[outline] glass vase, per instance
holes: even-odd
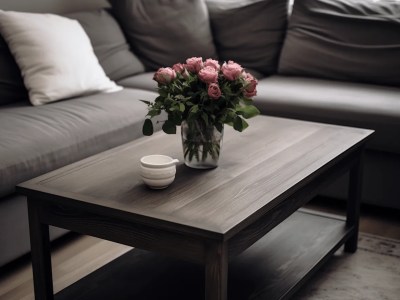
[[[189,167],[199,169],[206,169],[217,168],[222,144],[223,134],[223,125],[221,132],[214,126],[207,126],[204,122],[198,121],[192,121],[189,123],[185,121],[182,121],[181,130],[182,141],[185,164]]]

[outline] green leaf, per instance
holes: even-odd
[[[185,105],[183,103],[179,103],[179,110],[182,112],[186,111],[185,110]]]
[[[215,126],[219,132],[222,132],[223,128],[223,124],[221,123],[217,123],[219,122],[215,123]]]
[[[246,105],[252,105],[253,104],[253,100],[249,98],[242,98],[242,102]]]
[[[168,120],[172,122],[174,124],[178,126],[181,125],[182,120],[182,116],[181,112],[177,111],[175,111],[175,112],[168,115]]]
[[[194,113],[193,114],[197,113],[199,109],[198,105],[194,105],[190,110],[190,113]]]
[[[208,116],[206,113],[202,113],[201,116],[201,117],[204,121],[207,127],[209,125],[209,121]]]
[[[149,106],[150,104],[151,106],[151,102],[150,101],[142,100],[138,100],[144,103]]]
[[[150,109],[147,115],[151,117],[153,117],[161,114],[161,111],[157,109]]]
[[[180,95],[176,95],[175,98],[177,100],[183,100],[186,98],[184,96],[179,94]]]
[[[172,121],[168,120],[166,121],[165,121],[162,127],[162,129],[165,133],[170,134],[176,134],[176,126]]]
[[[225,121],[223,122],[228,123],[233,123],[234,121],[237,117],[237,115],[235,111],[233,110],[228,110],[228,111],[225,117]]]
[[[236,109],[237,113],[240,115],[241,115],[246,119],[251,118],[260,114],[260,112],[255,106],[251,105],[246,105],[248,106],[242,106]]]
[[[156,104],[158,102],[163,102],[164,101],[164,97],[160,96],[158,96],[155,100]]]
[[[240,132],[241,132],[248,127],[248,123],[242,118],[239,116],[237,116],[234,121],[233,125],[234,129]]]
[[[143,135],[147,136],[151,136],[153,133],[154,132],[153,125],[152,121],[149,119],[145,119],[142,130],[143,134]]]
[[[230,109],[227,114],[227,118],[228,120],[232,120],[233,122],[234,118],[235,120],[237,116],[236,111],[235,111],[232,109]]]
[[[158,91],[161,97],[166,98],[168,96],[168,92],[162,89],[159,89]]]

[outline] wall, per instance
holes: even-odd
[[[102,7],[109,6],[106,0],[0,0],[0,9],[5,10],[10,10],[30,12],[36,12],[59,13],[65,13],[83,10],[88,10],[97,8]]]

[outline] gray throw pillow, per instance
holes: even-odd
[[[144,72],[144,67],[140,60],[130,51],[129,46],[123,33],[122,30],[116,20],[105,10],[99,9],[101,10],[79,12],[67,14],[66,17],[77,20],[81,25],[90,39],[90,40],[100,64],[109,78],[115,81],[140,73]]]
[[[121,25],[127,37],[129,43],[148,69],[154,70],[160,67],[171,66],[178,62],[184,62],[188,57],[200,56],[204,58],[216,58],[217,54],[213,43],[207,8],[203,0],[171,0],[167,1],[163,0],[108,0],[112,6],[112,12]]]
[[[277,69],[278,61],[285,34],[287,22],[288,6],[287,1],[281,0],[206,0],[210,16],[212,30],[219,57],[222,61],[234,60],[246,68],[253,69],[266,75],[275,73]]]
[[[295,1],[287,35],[281,55],[279,66],[279,73],[286,75],[309,76],[349,81],[365,82],[400,86],[400,2],[390,1],[340,0],[301,0]]]
[[[0,34],[0,105],[3,105],[23,100],[28,101],[28,93],[24,85],[21,73],[19,68],[16,63],[14,58],[10,52],[8,47],[2,36]]]

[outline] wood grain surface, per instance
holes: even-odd
[[[160,132],[151,137],[146,137],[105,152],[39,177],[20,185],[18,190],[28,196],[43,195],[55,196],[87,205],[93,204],[99,207],[110,208],[126,215],[138,222],[154,224],[155,220],[162,227],[171,227],[177,231],[222,236],[236,227],[243,227],[243,223],[262,208],[267,210],[278,205],[282,200],[279,196],[284,193],[293,193],[302,188],[309,176],[317,177],[326,165],[353,151],[355,147],[373,132],[368,130],[261,116],[250,120],[250,127],[241,134],[228,127],[225,131],[224,142],[219,167],[213,170],[204,171],[191,169],[180,163],[177,167],[176,181],[168,188],[160,191],[150,190],[143,184],[140,178],[138,164],[140,157],[154,153],[165,154],[183,160],[180,137],[175,135],[166,135]]]

